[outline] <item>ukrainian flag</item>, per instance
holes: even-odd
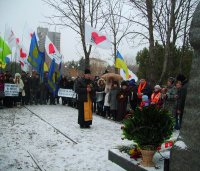
[[[49,69],[48,76],[48,87],[51,93],[53,93],[54,97],[56,94],[56,87],[55,74],[55,70],[56,64],[55,63],[55,59],[53,59],[51,63],[51,65]]]
[[[56,66],[55,59],[53,59],[50,66],[48,74],[48,87],[50,91],[54,96],[56,95],[59,88],[58,86],[60,81],[62,77],[61,70],[60,71],[61,67],[61,65],[60,63],[59,69],[60,70],[56,71]]]
[[[33,68],[36,69],[37,72],[40,73],[42,72],[40,71],[44,72],[41,69],[42,66],[43,68],[43,63],[45,59],[44,60],[45,56],[45,53],[39,51],[39,47],[38,46],[36,37],[35,32],[32,36],[30,47],[28,59],[28,61]]]
[[[115,64],[115,67],[119,69],[123,69],[126,76],[126,79],[130,78],[129,77],[128,67],[127,66],[122,56],[119,52],[118,50],[117,52]]]

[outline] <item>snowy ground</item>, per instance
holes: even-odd
[[[25,108],[18,109],[18,108],[0,110],[0,171],[13,171],[17,170],[30,171],[44,170],[49,171],[122,171],[123,169],[108,160],[108,150],[117,146],[131,143],[121,139],[121,125],[112,121],[107,120],[95,115],[94,114],[92,129],[80,129],[77,123],[77,110],[66,106],[57,105],[55,106],[39,106],[28,106],[26,107],[45,120],[42,120]],[[59,132],[61,132],[67,136],[66,137]]]

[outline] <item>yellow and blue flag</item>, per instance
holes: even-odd
[[[39,50],[39,59],[40,57],[39,61],[38,65],[39,63],[37,70],[37,71],[40,75],[40,79],[42,83],[44,79],[44,66],[43,68],[45,59],[45,53],[44,52],[40,52]]]
[[[53,59],[50,66],[48,74],[48,87],[51,93],[53,93],[54,97],[56,92],[56,88],[55,73],[55,67],[56,69],[55,59]]]
[[[119,52],[118,50],[117,52],[115,64],[115,67],[119,69],[123,69],[126,76],[126,79],[130,78],[129,77],[129,73],[127,65],[124,60],[122,56]]]
[[[48,74],[48,87],[51,93],[55,96],[59,88],[58,85],[62,76],[61,71],[61,65],[60,63],[59,69],[60,70],[56,71],[56,65],[54,57],[53,59],[50,66]]]
[[[36,37],[35,33],[33,33],[31,41],[30,48],[29,52],[28,61],[33,68],[39,73],[41,74],[42,71],[43,73],[43,69],[40,68],[43,68],[43,64],[45,56],[45,54],[44,53],[39,51],[39,47],[38,46]]]

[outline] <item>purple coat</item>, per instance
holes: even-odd
[[[0,92],[3,91],[4,91],[4,83],[0,82]]]

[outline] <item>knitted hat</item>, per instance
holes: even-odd
[[[173,85],[175,81],[175,78],[171,77],[169,77],[168,79],[169,83],[170,81]]]
[[[153,88],[155,89],[159,89],[160,90],[161,89],[160,85],[157,85]]]
[[[131,86],[135,86],[136,82],[135,83],[135,79],[131,79],[129,82],[130,87]]]
[[[148,101],[148,96],[147,95],[143,95],[142,97],[142,101]]]

